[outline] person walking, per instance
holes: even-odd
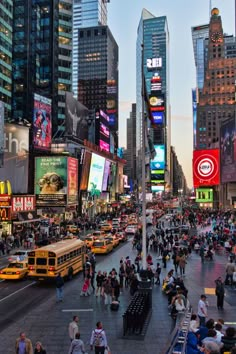
[[[216,287],[215,289],[215,293],[217,297],[217,308],[222,310],[224,305],[224,299],[225,291],[223,282],[221,277],[219,277],[219,278],[215,280]]]
[[[102,322],[100,320],[96,325],[96,329],[93,330],[91,335],[90,344],[90,348],[92,351],[94,347],[95,351],[95,354],[104,354],[105,350],[106,348],[107,350],[107,341],[106,334],[103,328]]]
[[[78,331],[75,335],[75,337],[72,341],[70,346],[68,354],[81,354],[85,353],[85,348],[84,343],[80,338],[80,334]]]
[[[111,276],[108,276],[108,277],[103,285],[104,289],[105,305],[107,305],[111,304],[112,300],[112,289],[111,280]]]
[[[79,319],[77,315],[74,315],[73,318],[72,322],[69,323],[68,331],[69,335],[69,337],[71,341],[72,342],[75,338],[76,333],[80,332],[79,331],[78,325]]]
[[[186,258],[186,257],[183,253],[179,259],[179,264],[181,278],[183,276],[185,276],[185,268],[187,263]]]
[[[96,277],[96,296],[97,296],[101,295],[102,289],[103,279],[104,281],[104,275],[102,274],[101,270],[99,270]]]
[[[57,302],[61,302],[63,301],[63,297],[64,283],[64,279],[62,277],[60,272],[59,272],[56,277],[56,290]]]
[[[200,326],[205,326],[205,323],[207,315],[207,310],[208,304],[206,299],[206,295],[202,294],[198,303],[198,315],[200,322]]]
[[[38,341],[37,343],[36,341],[34,352],[34,354],[46,354],[46,350],[43,348],[42,343]]]
[[[231,285],[232,288],[233,286],[233,274],[235,270],[235,265],[233,263],[233,259],[231,258],[229,262],[226,265],[226,274],[225,285]]]
[[[24,332],[21,332],[19,338],[16,339],[15,349],[15,353],[18,354],[33,354],[33,348],[31,340],[27,338]]]

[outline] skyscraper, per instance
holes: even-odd
[[[12,75],[12,29],[13,7],[13,0],[5,0],[1,1],[0,12],[0,69],[1,67],[0,74],[0,101],[4,101],[5,113],[5,119],[11,119],[11,97]]]
[[[132,103],[132,111],[130,112],[130,116],[127,120],[127,139],[125,155],[124,157],[127,162],[124,168],[124,173],[129,176],[129,180],[132,180],[132,184],[133,186],[136,182],[136,104]]]
[[[96,109],[98,108],[105,112],[109,117],[109,124],[110,130],[114,135],[116,148],[118,144],[118,138],[117,134],[118,128],[118,46],[108,26],[97,26],[95,27],[88,27],[79,30],[79,45],[78,68],[79,72],[78,87],[78,100],[90,109]]]
[[[74,0],[73,3],[73,89],[74,97],[78,97],[78,51],[79,41],[78,32],[79,28],[91,27],[96,26],[103,25],[107,25],[107,0]]]
[[[160,145],[164,146],[165,155],[164,159],[165,177],[166,187],[169,183],[169,177],[168,170],[170,162],[170,123],[169,100],[169,36],[168,25],[166,16],[155,17],[148,10],[143,9],[139,24],[136,45],[136,119],[136,137],[137,157],[142,145],[142,108],[142,98],[143,74],[145,79],[146,96],[151,100],[151,94],[155,92],[155,101],[154,105],[151,109],[158,111],[162,117],[157,124],[154,122],[148,131],[150,136],[153,140],[153,145]],[[140,172],[140,157],[137,163],[137,167]],[[159,83],[155,84],[156,79],[159,78]]]
[[[65,91],[71,91],[72,85],[72,60],[71,56],[72,46],[72,5],[71,0],[55,1],[41,0],[20,0],[14,2],[13,31],[13,77],[14,81],[12,90],[13,94],[13,119],[17,121],[23,119],[31,120],[33,109],[33,97],[34,93],[47,97],[52,99],[52,111],[54,132],[64,130],[65,108]]]

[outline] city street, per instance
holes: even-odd
[[[139,338],[124,339],[122,333],[122,315],[127,307],[130,298],[129,291],[125,288],[120,297],[120,308],[118,312],[113,312],[104,305],[103,299],[97,298],[93,295],[89,297],[79,297],[82,285],[82,273],[65,284],[65,297],[63,303],[56,304],[55,289],[53,285],[37,284],[28,280],[16,283],[4,282],[0,283],[0,331],[2,338],[0,353],[12,354],[15,340],[21,330],[24,330],[34,344],[38,339],[43,342],[49,354],[58,354],[58,347],[61,353],[67,353],[69,347],[68,324],[75,313],[80,317],[79,328],[87,349],[91,331],[98,320],[102,320],[107,334],[109,344],[114,354],[143,354],[163,353],[165,347],[173,327],[173,321],[168,314],[167,299],[158,286],[153,288],[153,306],[152,315],[144,341]],[[193,253],[188,260],[185,283],[189,291],[189,299],[195,312],[200,294],[207,293],[209,303],[209,317],[216,319],[222,316],[228,323],[236,322],[235,313],[236,305],[235,290],[226,290],[224,311],[219,312],[216,307],[216,297],[209,294],[214,287],[214,281],[219,275],[224,276],[226,256],[216,255],[214,262],[207,262],[202,265],[199,256]],[[136,253],[130,241],[118,247],[113,253],[107,256],[97,256],[97,269],[110,271],[112,267],[118,268],[120,258],[129,255],[133,261]],[[172,266],[171,259],[167,266],[167,270],[162,270],[162,279]]]

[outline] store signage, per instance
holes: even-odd
[[[12,193],[12,189],[11,184],[9,180],[4,180],[6,181],[0,181],[0,195],[11,195]]]
[[[197,188],[196,191],[196,202],[199,203],[212,203],[213,201],[213,189],[211,188]]]
[[[13,196],[12,199],[12,211],[15,212],[20,212],[31,211],[35,210],[35,197],[34,195],[31,195],[27,196]]]
[[[0,207],[9,207],[11,204],[11,197],[8,195],[0,195]]]
[[[193,153],[193,177],[194,187],[206,186],[219,185],[220,181],[219,162],[219,149],[211,149],[207,150],[195,150]]]
[[[148,60],[147,58],[146,65],[148,69],[161,68],[162,66],[162,58],[149,58]]]
[[[7,207],[0,207],[0,221],[7,221],[11,220],[11,209]]]

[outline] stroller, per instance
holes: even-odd
[[[80,295],[81,296],[89,296],[90,294],[89,287],[90,289],[90,279],[86,278],[82,287],[82,289]]]

